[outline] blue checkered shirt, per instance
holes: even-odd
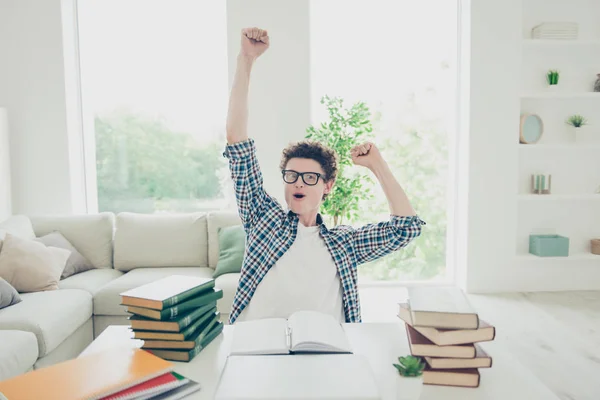
[[[244,141],[226,145],[223,156],[229,160],[229,167],[233,181],[238,211],[246,233],[246,245],[241,274],[230,314],[229,323],[233,324],[240,314],[249,303],[256,289],[269,270],[290,247],[296,238],[299,219],[297,214],[284,210],[277,200],[266,193],[263,187],[263,177],[257,160],[255,144],[253,138]],[[357,265],[375,260],[406,246],[421,233],[421,226],[426,223],[417,216],[393,216],[387,221],[365,225],[359,228],[341,225],[328,229],[323,222],[322,216],[317,214],[317,222],[321,234],[338,270],[343,290],[343,303],[346,322],[361,322],[360,304],[357,287]]]

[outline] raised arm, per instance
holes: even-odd
[[[228,112],[226,126],[227,138],[227,142],[231,144],[244,141],[248,139],[247,129],[248,119],[248,94],[251,71],[254,64],[255,60],[267,50],[269,46],[269,38],[266,30],[255,28],[246,28],[242,30],[240,52],[237,58],[237,66],[230,95]]]
[[[376,146],[370,142],[352,148],[352,158],[354,163],[365,167],[372,171],[378,180],[386,196],[390,210],[391,217],[389,221],[368,224],[357,229],[354,233],[354,248],[358,264],[375,260],[392,252],[404,247],[421,234],[421,226],[425,224],[415,212],[406,194],[396,179]]]
[[[248,116],[248,95],[251,70],[256,59],[265,52],[269,45],[269,38],[266,31],[258,28],[247,28],[242,30],[241,39],[241,47],[237,62],[237,67],[230,95],[229,108],[226,127],[227,135],[227,144],[224,156],[229,159],[229,167],[234,188],[239,215],[246,230],[250,229],[263,217],[273,217],[282,213],[282,209],[278,202],[266,193],[263,187],[263,178],[256,154],[256,149],[253,139],[248,138],[247,128]]]

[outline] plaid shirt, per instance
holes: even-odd
[[[229,166],[233,182],[238,209],[246,234],[246,248],[238,286],[234,298],[229,323],[233,324],[243,310],[249,303],[257,287],[269,270],[290,247],[296,238],[299,219],[297,214],[284,210],[278,201],[265,192],[263,185],[263,179],[256,155],[254,139],[248,139],[244,141],[226,145],[223,156],[229,159]],[[391,216],[389,221],[366,225],[356,229],[350,226],[342,225],[329,229],[324,224],[321,215],[317,214],[317,222],[321,234],[338,270],[343,290],[343,303],[346,322],[361,322],[360,306],[357,285],[357,265],[377,259],[406,246],[421,233],[421,226],[426,223],[417,216]]]

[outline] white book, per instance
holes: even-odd
[[[288,319],[282,318],[268,318],[256,320],[235,322],[230,355],[257,355],[303,353],[353,353],[342,325],[330,315],[314,311],[299,311],[292,314]]]
[[[291,357],[282,355],[258,356],[229,356],[226,362],[215,393],[214,400],[283,400],[288,399],[301,400],[378,400],[382,398],[372,370],[367,359],[363,355],[347,354],[313,354],[309,355],[299,355]]]
[[[410,307],[413,326],[420,326],[451,329],[479,329],[479,318],[478,314],[471,305],[463,291],[459,288],[454,286],[420,286],[407,288],[409,298],[408,301]]]

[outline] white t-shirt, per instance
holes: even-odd
[[[298,222],[298,230],[296,238],[293,244],[266,274],[256,289],[249,303],[236,320],[240,321],[267,318],[287,318],[294,312],[300,310],[310,310],[323,312],[331,315],[342,323],[345,321],[342,299],[342,286],[336,265],[320,234],[318,226],[307,227]]]

